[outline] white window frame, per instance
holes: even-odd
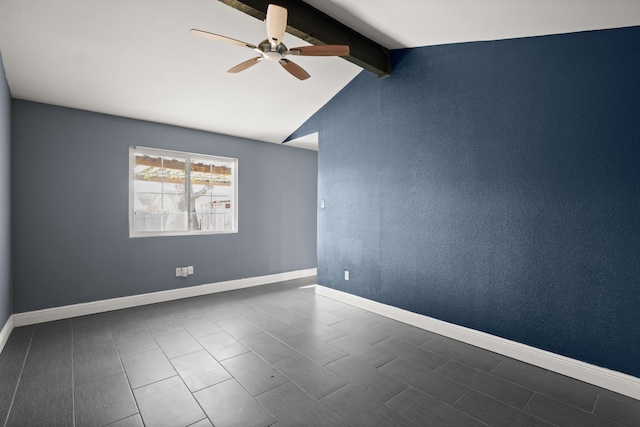
[[[185,236],[219,234],[229,234],[238,232],[238,159],[212,155],[136,146],[129,146],[129,153],[129,238],[169,236]],[[227,230],[192,230],[189,223],[186,230],[144,231],[138,231],[134,230],[135,192],[134,184],[135,180],[135,157],[136,153],[141,153],[152,156],[158,156],[169,157],[186,161],[186,165],[185,172],[186,176],[185,181],[190,182],[190,167],[192,160],[198,160],[221,161],[229,164],[232,170],[233,199],[231,203],[233,227]],[[187,215],[188,221],[191,221],[191,198],[190,196],[191,186],[186,184],[185,205],[185,210]]]

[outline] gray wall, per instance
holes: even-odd
[[[0,330],[4,325],[6,321],[12,313],[11,279],[10,216],[10,123],[11,99],[9,89],[6,81],[2,58],[0,53]]]
[[[631,28],[499,41],[425,47],[392,52],[393,75],[381,80],[369,73],[361,73],[299,131],[299,135],[320,130],[318,194],[327,204],[318,217],[318,282],[323,285],[640,377],[640,126],[640,26]],[[343,280],[343,269],[351,270],[351,281]]]
[[[317,152],[169,126],[18,100],[14,100],[12,106],[12,174],[14,309],[15,313],[71,304],[316,267],[316,210]],[[136,145],[239,158],[239,234],[138,238],[128,238],[128,148]],[[175,266],[195,265],[195,275],[185,278],[175,278]]]

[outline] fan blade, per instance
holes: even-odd
[[[349,45],[318,45],[316,46],[308,46],[292,48],[287,52],[290,54],[304,56],[348,56],[350,52]]]
[[[264,58],[260,57],[255,57],[257,58],[252,58],[239,64],[234,67],[233,67],[226,72],[230,73],[238,73],[245,70],[261,61]]]
[[[256,49],[257,47],[251,44],[228,37],[195,29],[191,29],[190,32],[191,34],[210,39],[214,40],[228,43],[244,47],[247,47],[252,49]]]
[[[289,72],[292,75],[300,80],[305,80],[311,76],[301,67],[295,63],[286,59],[281,59],[279,62],[285,70]]]
[[[281,43],[285,33],[287,24],[287,9],[283,7],[271,4],[267,7],[266,23],[268,39],[272,46],[276,47]]]

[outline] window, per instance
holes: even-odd
[[[232,233],[237,231],[237,159],[140,147],[130,147],[130,198],[129,209],[130,237],[159,236],[222,233]]]

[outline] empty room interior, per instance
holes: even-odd
[[[338,0],[36,1],[0,0],[0,426],[263,426],[618,426],[640,426],[640,3],[628,0],[479,0],[376,1]]]

